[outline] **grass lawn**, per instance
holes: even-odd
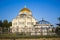
[[[60,38],[60,36],[47,36],[49,35],[45,36],[39,35],[38,36],[34,35],[34,36],[29,35],[25,35],[15,34],[0,34],[0,38]]]

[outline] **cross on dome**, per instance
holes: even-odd
[[[44,20],[44,18],[41,19]]]
[[[26,13],[27,14],[31,14],[31,12],[27,7],[26,9],[26,5],[24,5],[24,8],[19,11],[22,12],[18,14],[21,14]]]
[[[26,5],[24,5],[24,8],[19,12],[30,12],[30,11],[27,7],[26,9]]]
[[[26,5],[24,5],[24,8],[26,8]]]

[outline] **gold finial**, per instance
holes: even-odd
[[[42,19],[43,21],[43,18]]]
[[[41,19],[44,20],[44,18]]]
[[[26,8],[26,5],[23,7]]]

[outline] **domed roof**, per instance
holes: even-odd
[[[42,20],[37,23],[41,24],[50,24],[50,22],[43,20]]]
[[[30,12],[31,11],[27,8],[23,8],[21,11],[21,12],[24,11]]]

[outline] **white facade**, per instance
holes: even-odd
[[[14,33],[18,33],[16,32],[20,33],[24,32],[22,33],[30,33],[32,35],[39,35],[44,34],[42,35],[47,35],[47,30],[46,29],[42,30],[41,31],[41,27],[46,28],[47,28],[51,27],[49,23],[47,26],[39,24],[37,24],[38,21],[33,17],[31,11],[29,9],[25,8],[23,8],[19,13],[17,17],[12,20],[11,32]],[[43,32],[46,31],[46,33]],[[50,29],[49,28],[49,30],[50,30]],[[42,33],[41,34],[41,32],[42,32]]]

